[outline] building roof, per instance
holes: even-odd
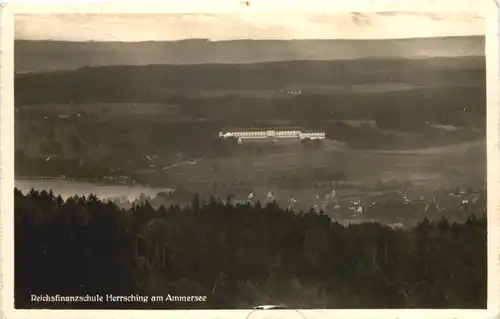
[[[256,131],[276,130],[278,131],[285,130],[296,130],[303,131],[304,129],[300,127],[262,127],[242,128],[238,128],[232,127],[230,128],[224,128],[219,131],[224,132],[232,132],[251,131],[249,132]]]
[[[302,133],[323,133],[323,134],[326,132],[319,130],[303,130]]]

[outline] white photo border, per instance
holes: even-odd
[[[20,1],[2,5],[0,20],[0,187],[0,229],[1,243],[0,250],[2,294],[0,298],[2,317],[9,318],[37,318],[43,316],[54,318],[140,318],[146,316],[150,318],[204,318],[247,318],[251,310],[18,310],[14,309],[14,223],[13,219],[14,159],[14,55],[13,51],[14,39],[14,14],[61,13],[212,13],[244,12],[250,10],[257,12],[345,12],[418,11],[423,12],[446,11],[473,11],[485,17],[486,22],[487,110],[487,130],[488,262],[488,305],[486,310],[416,310],[402,309],[380,310],[348,310],[314,309],[299,311],[304,318],[491,318],[500,318],[499,254],[500,250],[500,160],[500,97],[499,92],[500,82],[500,37],[499,33],[500,14],[498,1],[492,0],[429,0],[425,1],[397,0],[390,1],[350,0],[312,1],[252,0],[248,1],[186,1],[127,2],[123,1],[109,1],[69,2],[56,4],[42,3],[42,1],[26,2]],[[282,311],[273,311],[274,315]]]

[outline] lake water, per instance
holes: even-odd
[[[155,197],[158,192],[167,192],[172,191],[172,189],[166,188],[154,188],[137,185],[133,186],[121,185],[106,185],[74,180],[58,179],[17,179],[15,182],[15,186],[23,192],[28,192],[32,189],[39,190],[51,190],[56,194],[60,194],[64,199],[75,195],[85,195],[87,196],[92,193],[101,199],[117,197],[126,197],[129,201],[139,197],[142,192],[145,196]]]

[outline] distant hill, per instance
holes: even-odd
[[[166,42],[72,42],[15,40],[15,67],[16,73],[36,72],[75,69],[85,66],[125,65],[174,64],[219,63],[251,63],[294,60],[328,60],[370,58],[376,57],[393,58],[412,58],[480,56],[484,55],[484,37],[478,36],[462,37],[383,40],[257,40],[211,41],[200,39]]]
[[[461,89],[449,89],[455,87],[477,87],[481,93],[485,88],[485,58],[480,57],[464,57],[421,59],[368,59],[325,61],[294,61],[245,64],[209,64],[87,67],[76,70],[16,75],[15,81],[16,105],[33,104],[79,102],[161,102],[178,95],[193,96],[189,93],[202,90],[223,92],[218,96],[227,97],[237,95],[238,91],[253,92],[267,91],[272,93],[290,88],[303,90],[304,94],[318,94],[347,93],[352,86],[386,86],[388,91],[399,84],[403,84],[411,88],[436,88],[443,87],[454,96],[459,95]]]

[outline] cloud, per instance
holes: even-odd
[[[49,15],[35,14],[16,15],[15,30],[16,39],[87,41],[164,41],[191,38],[207,38],[213,40],[251,39],[373,39],[484,35],[485,31],[484,19],[472,13],[424,13],[404,12],[370,13],[359,12],[353,13],[290,13],[284,14],[251,12],[243,14],[150,14],[146,15],[132,14],[55,14]]]

